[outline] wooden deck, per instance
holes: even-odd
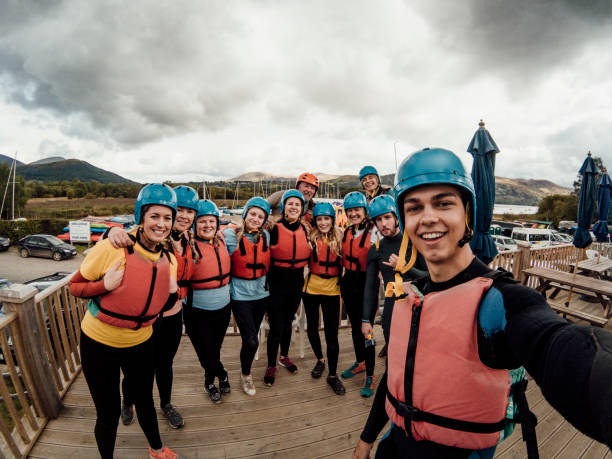
[[[266,359],[255,361],[253,369],[257,391],[256,397],[247,397],[239,388],[239,358],[240,336],[226,336],[222,352],[222,359],[230,374],[232,391],[220,405],[213,405],[203,391],[203,374],[189,340],[184,337],[175,360],[173,402],[185,417],[185,428],[172,430],[158,411],[158,415],[163,442],[186,458],[265,457],[311,458],[319,457],[350,458],[368,414],[372,399],[362,399],[358,393],[363,378],[345,381],[347,392],[345,396],[336,396],[326,384],[324,378],[313,380],[309,374],[315,360],[307,344],[305,359],[294,359],[301,371],[293,376],[281,368],[275,387],[265,388],[262,381]],[[99,458],[93,433],[95,411],[82,373],[72,386],[63,401],[64,407],[58,419],[50,421],[31,452],[30,458]],[[537,433],[541,458],[611,458],[612,454],[607,447],[579,433],[547,404],[535,383],[530,382],[527,395],[531,408],[538,417]],[[119,425],[115,454],[116,458],[146,458],[146,441],[136,421],[130,426]],[[496,458],[525,458],[526,452],[519,429],[498,447]],[[349,329],[340,329],[340,370],[351,364],[354,359]],[[382,375],[384,359],[377,358],[376,375]],[[601,305],[585,303],[585,309],[601,310]],[[378,341],[382,342],[380,327],[376,327]],[[297,354],[297,341],[291,344]],[[156,406],[158,400],[155,388]]]

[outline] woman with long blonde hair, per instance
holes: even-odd
[[[318,359],[311,373],[313,378],[320,378],[325,368],[319,333],[319,309],[323,312],[324,330],[327,348],[328,370],[327,382],[338,396],[345,394],[345,388],[336,373],[339,352],[338,331],[340,308],[340,293],[339,278],[341,271],[341,263],[342,231],[334,225],[335,221],[335,211],[332,205],[328,203],[317,203],[313,209],[314,225],[309,238],[309,242],[312,250],[309,262],[309,273],[306,280],[303,295],[303,301],[306,313],[308,338],[315,355]]]

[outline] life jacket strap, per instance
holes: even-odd
[[[99,311],[111,317],[123,320],[135,322],[138,324],[134,329],[139,329],[143,323],[156,318],[160,314],[148,315],[141,315],[135,316],[123,314],[113,311],[107,309],[101,306],[99,299],[96,297],[92,299],[96,305]]]
[[[406,420],[406,424],[409,425],[409,422],[425,422],[446,428],[459,431],[488,434],[500,431],[506,427],[512,420],[506,418],[494,423],[484,423],[469,421],[459,420],[438,415],[424,411],[399,401],[387,391],[387,398],[398,414]]]
[[[525,392],[528,384],[527,379],[523,379],[511,385],[511,392],[518,409],[518,413],[516,417],[512,419],[512,422],[521,424],[522,438],[525,443],[529,459],[538,459],[539,457],[537,438],[535,429],[538,421],[536,416],[529,408]]]
[[[227,272],[229,273],[222,274],[208,278],[198,279],[185,280],[186,285],[182,285],[184,286],[192,284],[203,283],[211,281],[221,281],[230,276],[231,273]]]

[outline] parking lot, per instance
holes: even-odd
[[[84,257],[79,254],[72,258],[59,261],[55,261],[51,259],[31,257],[27,258],[21,258],[18,253],[16,247],[12,246],[7,252],[0,252],[0,278],[6,278],[12,283],[21,283],[30,280],[48,275],[59,271],[72,272],[78,269]]]

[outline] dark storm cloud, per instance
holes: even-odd
[[[610,37],[612,33],[612,3],[608,0],[583,1],[571,0],[554,1],[550,0],[472,0],[459,2],[449,0],[433,2],[423,2],[416,9],[430,25],[437,38],[439,45],[453,52],[458,57],[464,60],[464,74],[498,73],[519,91],[524,82],[544,78],[553,71],[579,56],[587,45],[603,37]]]

